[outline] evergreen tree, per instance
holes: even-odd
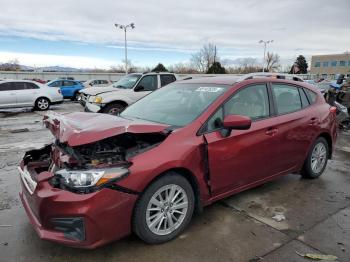
[[[304,56],[300,55],[299,55],[296,60],[292,67],[291,68],[290,72],[291,74],[295,73],[300,74],[306,74],[307,72],[308,64]],[[294,67],[298,67],[296,68],[300,70],[295,70]]]
[[[214,62],[209,68],[207,72],[207,74],[225,74],[226,72],[225,68],[223,66],[222,67],[220,62]]]
[[[162,63],[159,63],[153,70],[152,68],[152,72],[168,72],[168,71]]]

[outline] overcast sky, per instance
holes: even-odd
[[[47,65],[61,65],[79,67],[101,67],[108,68],[112,65],[120,64],[124,56],[123,41],[123,32],[114,27],[114,22],[123,23],[135,22],[136,28],[128,33],[130,58],[134,64],[154,66],[158,61],[167,65],[175,63],[188,61],[192,53],[208,42],[217,44],[221,59],[235,59],[243,57],[252,57],[261,59],[264,47],[257,42],[261,39],[268,40],[273,39],[274,43],[269,46],[269,50],[278,53],[284,62],[294,60],[297,55],[302,54],[308,57],[314,54],[341,53],[350,50],[350,0],[245,0],[241,1],[233,0],[178,0],[174,1],[136,0],[131,1],[111,0],[61,0],[57,1],[45,0],[0,0],[1,11],[0,16],[0,63],[9,59],[18,58],[22,64],[42,66]]]

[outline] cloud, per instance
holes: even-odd
[[[20,63],[23,65],[29,65],[37,67],[53,66],[65,66],[77,68],[85,68],[83,69],[92,68],[96,68],[109,69],[111,66],[116,64],[115,61],[81,56],[72,56],[52,55],[36,54],[31,53],[9,52],[4,52],[0,51],[0,63],[15,59],[19,59]]]
[[[270,51],[277,52],[283,58],[293,58],[302,53],[307,56],[314,54],[335,53],[343,52],[349,48],[350,38],[350,17],[347,13],[350,9],[350,0],[331,1],[327,0],[286,0],[282,1],[268,0],[247,0],[243,1],[231,0],[219,0],[214,2],[206,0],[186,0],[168,1],[144,0],[124,1],[102,0],[75,0],[46,1],[38,0],[22,0],[10,1],[0,0],[2,11],[0,18],[0,35],[27,37],[52,41],[63,40],[74,41],[84,43],[96,43],[117,48],[123,47],[124,35],[122,31],[115,28],[114,23],[124,23],[135,22],[136,28],[128,33],[129,46],[135,50],[180,52],[188,54],[197,49],[207,42],[217,44],[221,58],[233,59],[241,57],[262,57],[262,45],[257,44],[260,39],[274,39],[274,43],[269,46]]]
[[[196,51],[197,50],[191,49],[186,49],[168,48],[163,48],[154,46],[152,47],[153,46],[146,47],[148,46],[140,47],[134,46],[130,46],[129,45],[128,50],[148,51],[152,51],[169,52],[173,52],[188,53],[192,53]],[[124,49],[124,45],[108,45],[107,47],[111,48],[120,49]]]

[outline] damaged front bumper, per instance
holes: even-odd
[[[86,102],[85,105],[85,112],[90,112],[97,113],[101,112],[101,106],[99,105],[88,102]]]
[[[120,186],[123,180],[132,173],[131,168],[135,165],[133,158],[140,154],[152,149],[164,141],[170,133],[167,125],[138,120],[131,120],[103,114],[90,114],[78,112],[64,115],[51,112],[44,116],[44,123],[55,137],[55,142],[40,149],[27,152],[22,160],[19,170],[22,185],[21,200],[31,222],[40,237],[49,240],[72,246],[87,248],[93,248],[128,235],[131,231],[132,212],[139,193],[130,188]]]
[[[104,188],[98,191],[87,194],[79,194],[53,187],[50,182],[54,174],[48,171],[42,171],[45,167],[45,162],[30,162],[25,165],[23,160],[19,168],[22,187],[22,192],[20,192],[20,197],[30,221],[40,238],[75,247],[86,248],[91,249],[112,241],[117,240],[131,233],[130,223],[134,204],[137,198],[137,194],[128,192],[122,192],[116,189]]]

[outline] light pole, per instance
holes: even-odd
[[[274,42],[272,41],[274,40],[263,41],[265,40],[261,40],[257,43],[261,43],[259,44],[263,43],[264,45],[264,51],[263,66],[263,73],[264,71],[265,64],[266,48],[267,44]]]
[[[116,22],[115,27],[123,30],[124,30],[125,49],[125,73],[128,74],[128,68],[127,51],[127,40],[126,35],[128,27],[129,28],[134,29],[136,24],[132,23],[126,25],[118,24]]]

